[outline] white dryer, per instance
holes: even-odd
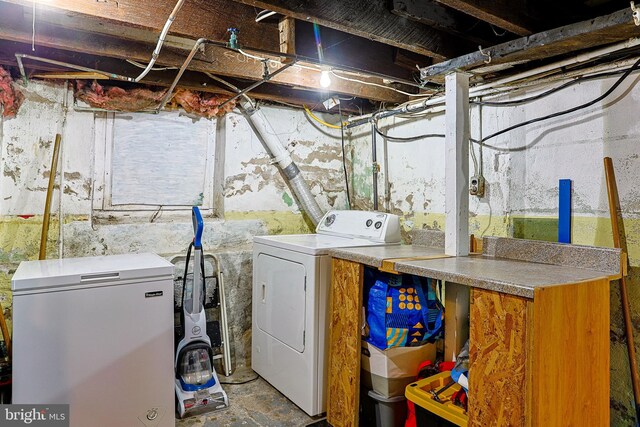
[[[254,237],[253,263],[252,346],[252,368],[266,380],[308,414],[313,417],[326,411],[326,374],[328,339],[328,302],[331,258],[326,253],[333,248],[399,244],[401,239],[399,219],[396,215],[376,212],[358,211],[329,211],[322,219],[316,229],[316,234]]]

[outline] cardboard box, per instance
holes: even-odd
[[[417,347],[398,347],[385,350],[381,350],[362,339],[361,372],[361,384],[387,398],[398,396],[404,396],[405,387],[416,380],[420,364],[427,360],[435,361],[436,353],[436,344],[427,344]]]

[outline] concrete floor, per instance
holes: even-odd
[[[230,405],[227,409],[212,413],[176,421],[176,427],[300,427],[305,426],[319,419],[310,417],[291,402],[262,378],[259,378],[246,384],[232,385],[223,385],[229,397]]]

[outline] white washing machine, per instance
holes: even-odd
[[[332,248],[399,244],[401,239],[399,219],[396,215],[376,212],[358,211],[329,211],[322,219],[316,229],[316,234],[254,237],[253,264],[252,349],[252,368],[266,380],[308,414],[313,417],[326,411],[326,374],[328,339],[328,299],[330,283],[331,258],[326,253]]]

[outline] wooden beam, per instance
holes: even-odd
[[[152,45],[130,41],[123,41],[115,37],[72,31],[45,24],[39,24],[36,34],[36,46],[57,48],[82,54],[87,54],[111,58],[126,59],[143,62],[148,61],[150,52],[154,49]],[[198,54],[189,66],[190,70],[213,73],[217,75],[254,80],[261,80],[263,72],[263,66],[260,60],[248,58],[237,52],[208,45],[204,54]],[[331,88],[332,92],[379,101],[398,103],[405,102],[408,97],[389,89],[335,79]],[[272,82],[297,88],[327,91],[319,85],[319,73],[311,69],[294,66],[272,78]],[[31,43],[31,24],[10,19],[0,12],[0,39],[26,43]],[[170,48],[164,48],[158,59],[158,65],[177,67],[181,66],[186,56],[186,52]],[[358,77],[356,78],[374,83],[383,84],[382,79]],[[271,73],[281,66],[273,61],[268,64]],[[37,49],[34,55],[38,54]]]
[[[387,6],[386,0],[369,0],[365,1],[355,0],[330,1],[320,0],[300,1],[296,0],[236,0],[242,3],[264,9],[272,10],[303,21],[315,22],[323,26],[374,40],[441,60],[472,50],[476,47],[466,40],[400,17],[391,13]]]
[[[43,4],[37,4],[37,27],[42,23],[49,23],[61,27],[85,32],[110,35],[118,38],[155,44],[159,33],[158,29],[150,28],[152,21],[145,25],[137,25],[147,23],[146,18],[140,17],[131,22],[124,19],[110,21],[101,8],[79,4],[62,4],[57,0],[46,1],[61,8],[53,8]],[[279,30],[275,24],[263,21],[258,24],[254,22],[255,11],[253,7],[235,3],[230,0],[217,0],[217,3],[230,10],[241,9],[249,9],[253,15],[244,16],[244,23],[235,19],[229,19],[225,13],[212,14],[208,17],[210,28],[224,29],[211,39],[223,41],[229,39],[226,30],[229,26],[240,27],[239,37],[241,46],[262,49],[275,53],[280,52]],[[341,50],[343,54],[334,63],[413,81],[411,74],[399,67],[395,67],[392,62],[393,47],[347,33],[342,33],[342,38],[352,37],[347,44],[337,44],[331,51]],[[178,25],[180,16],[183,12],[190,13],[189,8],[181,10],[168,35],[164,46],[190,50],[194,40],[204,35],[195,28],[191,31],[173,32],[176,28],[180,30]],[[0,0],[0,14],[4,14],[7,7],[19,8],[24,17],[31,19],[32,2],[27,0]],[[300,36],[301,21],[294,26],[298,40]],[[197,5],[205,0],[189,0],[184,7],[193,2]],[[138,0],[135,5],[147,3],[151,0]],[[257,31],[252,27],[260,27],[263,31]],[[120,2],[124,7],[128,2]],[[305,38],[313,40],[313,35]],[[332,30],[335,35],[341,32]],[[205,35],[213,32],[209,30]],[[306,54],[299,51],[298,54]]]
[[[614,13],[589,20],[546,31],[501,44],[485,49],[483,54],[477,50],[471,53],[421,69],[421,76],[423,80],[455,70],[468,70],[485,65],[487,58],[486,54],[490,55],[492,65],[516,61],[530,61],[538,59],[544,59],[577,51],[613,43],[640,36],[640,28],[634,25],[631,10],[627,8]]]
[[[283,17],[279,22],[279,32],[280,48],[280,52],[290,55],[296,55],[295,34],[295,19],[288,17]]]
[[[489,34],[489,28],[475,28],[474,19],[464,14],[446,7],[434,0],[392,0],[391,7],[392,13],[407,19],[413,20],[429,26],[440,29],[448,33],[462,36],[475,43],[481,45],[486,46],[492,44],[488,41],[496,38],[495,34]],[[481,33],[481,36],[476,36],[475,33]],[[469,29],[474,28],[473,32]]]
[[[264,101],[283,102],[299,106],[306,105],[314,105],[324,100],[324,96],[320,93],[304,90],[289,88],[285,86],[266,83],[249,93],[250,97]],[[44,57],[64,62],[68,62],[87,67],[100,67],[116,73],[125,75],[134,73],[137,69],[121,60],[87,55],[78,56],[72,52],[62,50],[40,47],[37,52]],[[225,95],[233,95],[233,91],[226,87],[222,86],[202,73],[187,70],[177,86],[181,88]],[[71,79],[92,79],[105,77],[91,77],[88,73],[74,72],[67,72],[59,67],[49,64],[25,60],[24,64],[29,78],[38,78],[38,72],[47,71],[51,73],[42,74],[39,78],[53,78],[57,74],[60,78]],[[30,49],[31,45],[0,40],[0,65],[16,67],[15,52],[24,52]],[[144,82],[150,85],[161,87],[169,87],[175,76],[175,71],[152,71]],[[349,101],[343,101],[342,107],[343,111],[357,113],[371,110],[373,105],[362,99],[355,98]],[[240,88],[247,87],[251,83],[230,79],[225,79]]]
[[[243,45],[277,52],[279,43],[276,25],[265,23],[255,25],[255,8],[225,0],[187,0],[183,5],[171,27],[170,34],[196,39],[203,37],[214,40],[223,41],[228,40],[227,28],[238,27]],[[159,34],[176,3],[176,0],[122,0],[88,1],[66,0],[35,0],[37,7],[36,16],[56,11],[63,11],[72,14],[77,20],[88,16],[99,19],[105,27],[110,24],[117,23],[136,28],[152,30],[156,33],[156,39]],[[32,8],[33,0],[0,0]]]
[[[532,20],[527,18],[526,0],[437,0],[439,3],[460,11],[493,25],[521,36],[532,34],[533,25]]]
[[[324,61],[328,64],[342,65],[404,80],[413,81],[416,70],[415,63],[424,66],[431,64],[433,59],[428,57],[411,52],[407,52],[419,59],[414,63],[411,70],[407,70],[403,67],[395,64],[394,53],[399,48],[326,27],[322,27],[321,33],[324,56]],[[318,53],[312,23],[296,20],[296,51],[298,55],[318,59]]]

